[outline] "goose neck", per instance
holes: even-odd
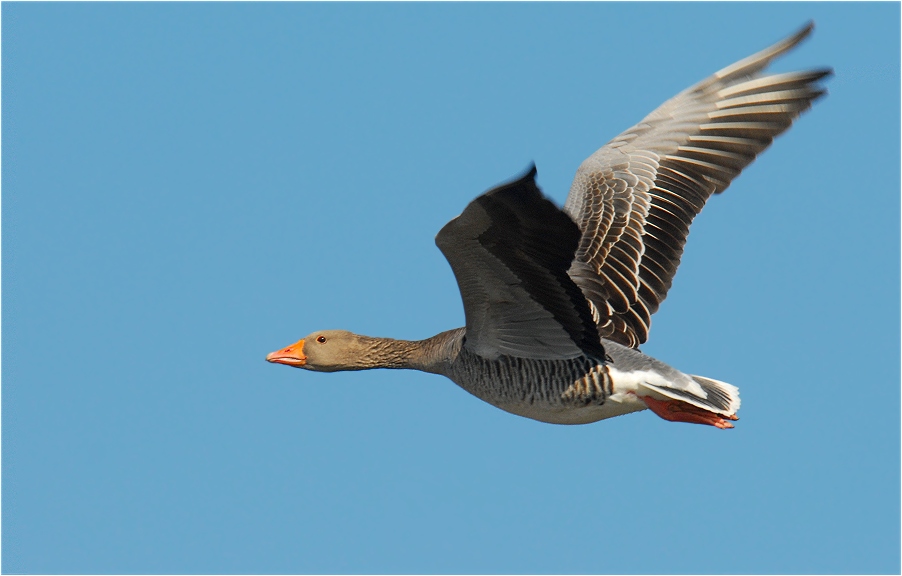
[[[459,352],[461,335],[456,334],[461,330],[451,330],[426,339],[413,341],[384,338],[360,337],[367,348],[367,367],[397,369],[411,369],[441,374],[445,372],[446,368]]]

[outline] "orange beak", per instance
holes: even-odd
[[[302,339],[296,343],[277,351],[271,353],[266,356],[266,361],[273,363],[279,363],[291,366],[300,367],[306,364],[307,358],[303,353],[304,340]]]

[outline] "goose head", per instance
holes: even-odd
[[[371,353],[363,338],[356,334],[347,331],[337,330],[327,330],[313,333],[291,345],[266,355],[266,361],[309,370],[327,372],[361,369],[370,367],[367,361]]]

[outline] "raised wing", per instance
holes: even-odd
[[[725,190],[733,179],[825,91],[817,82],[832,73],[826,69],[761,76],[762,72],[774,59],[797,45],[813,30],[812,22],[794,35],[728,67],[672,98],[637,124],[594,153],[577,170],[564,210],[578,223],[583,233],[570,274],[591,302],[593,315],[602,336],[634,348],[647,340],[651,316],[665,298],[679,264],[691,223],[711,195]]]
[[[604,352],[588,303],[579,288],[568,275],[581,235],[579,228],[567,215],[542,195],[535,182],[535,166],[521,179],[494,189],[473,200],[462,213],[443,227],[436,237],[436,243],[449,262],[459,285],[466,319],[466,348],[487,358],[495,358],[501,355],[540,359],[568,359],[587,354],[604,360]]]

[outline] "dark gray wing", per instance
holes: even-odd
[[[570,274],[592,304],[592,312],[602,336],[634,348],[647,340],[651,316],[666,297],[679,264],[691,223],[711,195],[725,190],[733,179],[825,91],[817,82],[832,73],[829,68],[764,76],[760,74],[774,59],[794,47],[812,31],[811,23],[794,35],[732,65],[670,99],[635,126],[624,132],[584,161],[576,173],[564,210],[578,223],[583,233]]]
[[[535,182],[535,166],[523,178],[489,191],[472,201],[461,214],[443,227],[436,237],[436,243],[451,265],[461,293],[466,320],[466,348],[484,357],[495,358],[501,355],[539,359],[570,359],[586,354],[604,360],[604,352],[587,300],[568,273],[581,236],[578,226],[561,210],[543,196]]]

